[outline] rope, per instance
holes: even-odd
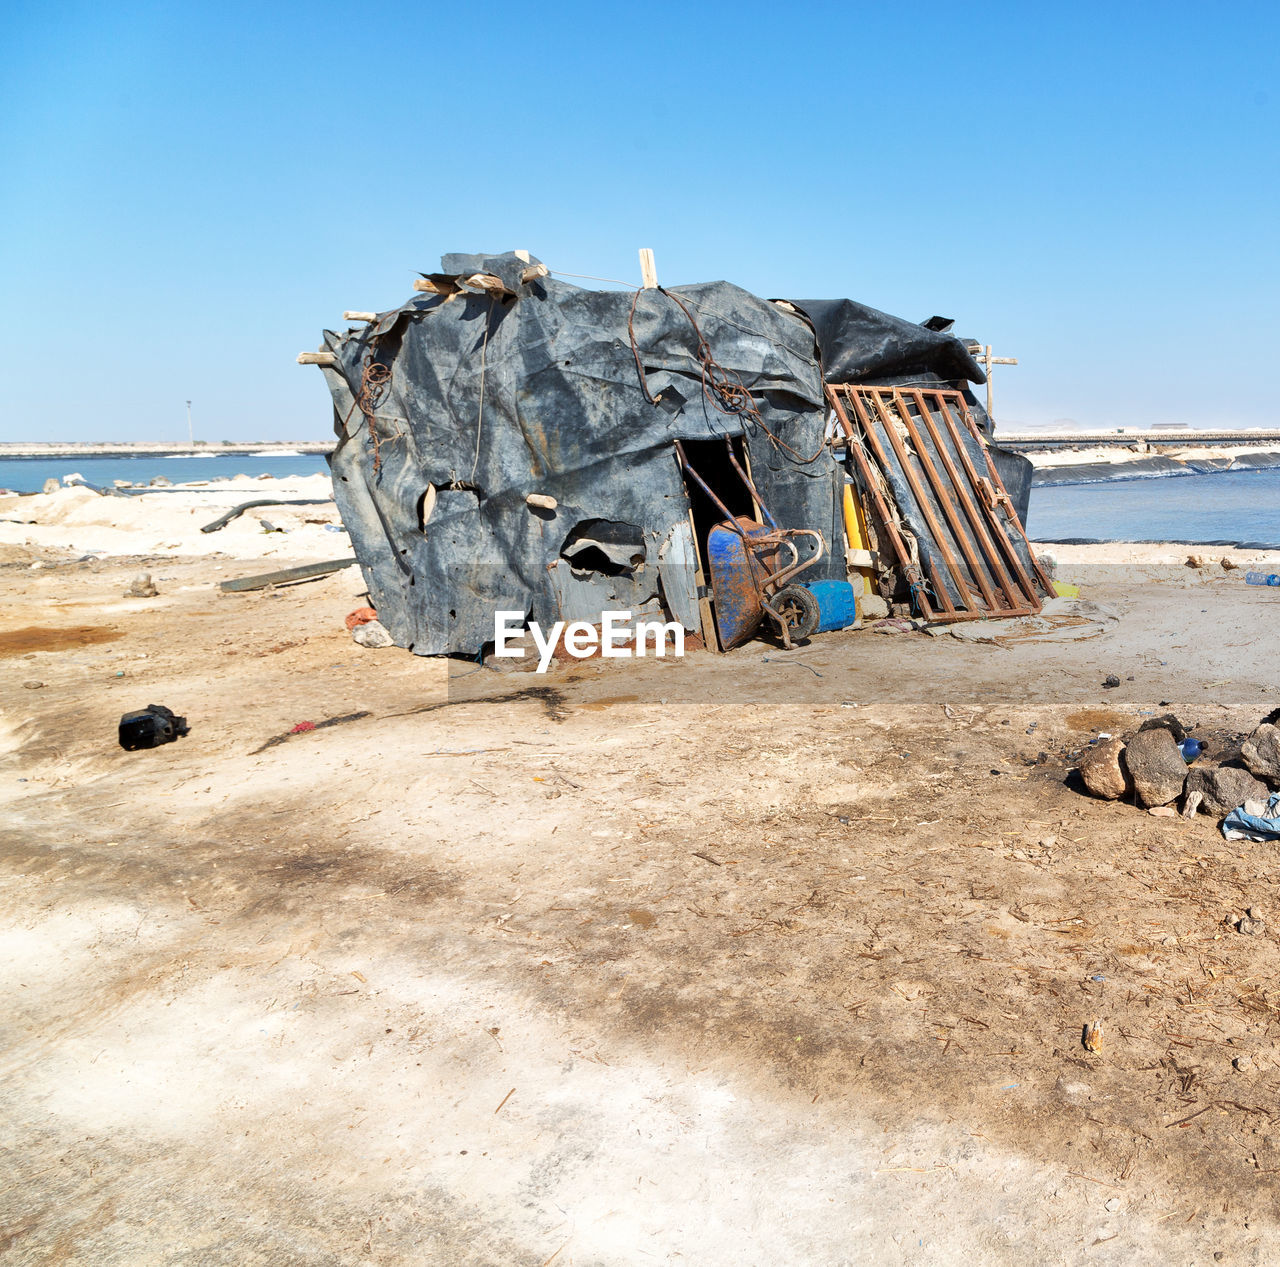
[[[633,283],[620,280],[566,272],[560,270],[548,269],[549,273],[555,276],[567,277],[606,282],[623,286],[629,289],[641,289]]]
[[[374,467],[375,475],[380,469],[380,439],[375,423],[375,412],[389,390],[392,374],[391,367],[375,360],[376,346],[371,346],[365,356],[363,363],[360,387],[354,398],[343,425],[345,430],[355,409],[359,408],[365,418],[374,453]]]
[[[683,312],[693,329],[697,340],[695,355],[701,366],[704,397],[719,412],[748,419],[761,429],[775,446],[786,451],[801,465],[811,464],[824,454],[827,447],[825,428],[817,449],[811,456],[805,457],[774,433],[764,421],[752,394],[737,374],[724,368],[715,359],[708,343],[694,315],[680,297],[662,287],[657,287],[658,292],[674,302]],[[634,327],[636,310],[641,291],[637,290],[633,297],[628,320],[629,338],[643,394],[650,404],[658,403],[649,390]]]

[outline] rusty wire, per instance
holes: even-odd
[[[377,346],[371,346],[364,357],[359,391],[354,395],[352,406],[344,420],[344,429],[357,407],[365,418],[374,454],[374,473],[380,472],[380,440],[375,421],[376,411],[389,391],[392,374],[390,366],[376,360]]]
[[[817,460],[827,448],[825,429],[817,450],[810,457],[805,457],[770,429],[763,419],[751,391],[733,371],[727,370],[716,361],[709,345],[694,315],[680,297],[662,287],[655,287],[659,292],[674,302],[683,312],[693,329],[697,340],[695,354],[701,366],[703,391],[708,402],[721,413],[749,420],[761,429],[775,446],[786,451],[800,464],[807,465]],[[650,404],[658,403],[649,390],[634,327],[636,309],[641,290],[637,290],[633,297],[628,320],[629,337],[643,393]]]

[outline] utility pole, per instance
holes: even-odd
[[[191,401],[187,399],[186,404],[189,438],[189,442],[193,447],[194,441],[191,412]],[[990,395],[988,395],[988,401],[990,401]]]
[[[992,356],[992,345],[986,345],[975,358],[984,368],[986,376],[986,410],[994,431],[992,365],[1018,365],[1018,358],[996,357]]]

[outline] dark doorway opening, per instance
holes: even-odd
[[[741,477],[730,462],[728,450],[724,439],[695,441],[685,440],[682,444],[689,464],[735,517],[743,516],[754,519],[757,515],[752,496]],[[699,560],[706,560],[707,536],[712,527],[725,521],[724,513],[697,482],[684,471],[685,485],[693,513],[694,531]],[[743,469],[749,470],[741,436],[730,439],[734,456]]]

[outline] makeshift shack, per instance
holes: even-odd
[[[841,407],[830,384],[869,383],[942,389],[965,401],[974,430],[959,445],[985,472],[984,417],[965,387],[983,376],[961,342],[950,335],[846,301],[768,301],[725,282],[627,292],[586,290],[555,278],[534,258],[514,251],[501,255],[445,255],[439,272],[416,282],[416,297],[341,334],[326,331],[323,350],[299,358],[321,365],[334,399],[338,443],[331,459],[335,496],[380,619],[398,643],[420,654],[478,653],[494,640],[495,611],[516,610],[545,627],[560,619],[599,622],[602,611],[623,609],[676,621],[714,647],[742,641],[741,603],[729,591],[741,580],[786,604],[772,577],[810,582],[847,579],[848,523],[859,522],[860,580],[921,607],[941,591],[959,614],[1001,609],[992,587],[965,582],[941,567],[953,519],[926,495],[913,499],[920,441],[904,449],[902,461],[862,461],[874,437],[858,431],[861,421],[836,429]],[[895,396],[882,409],[884,419],[914,408],[915,397]]]

